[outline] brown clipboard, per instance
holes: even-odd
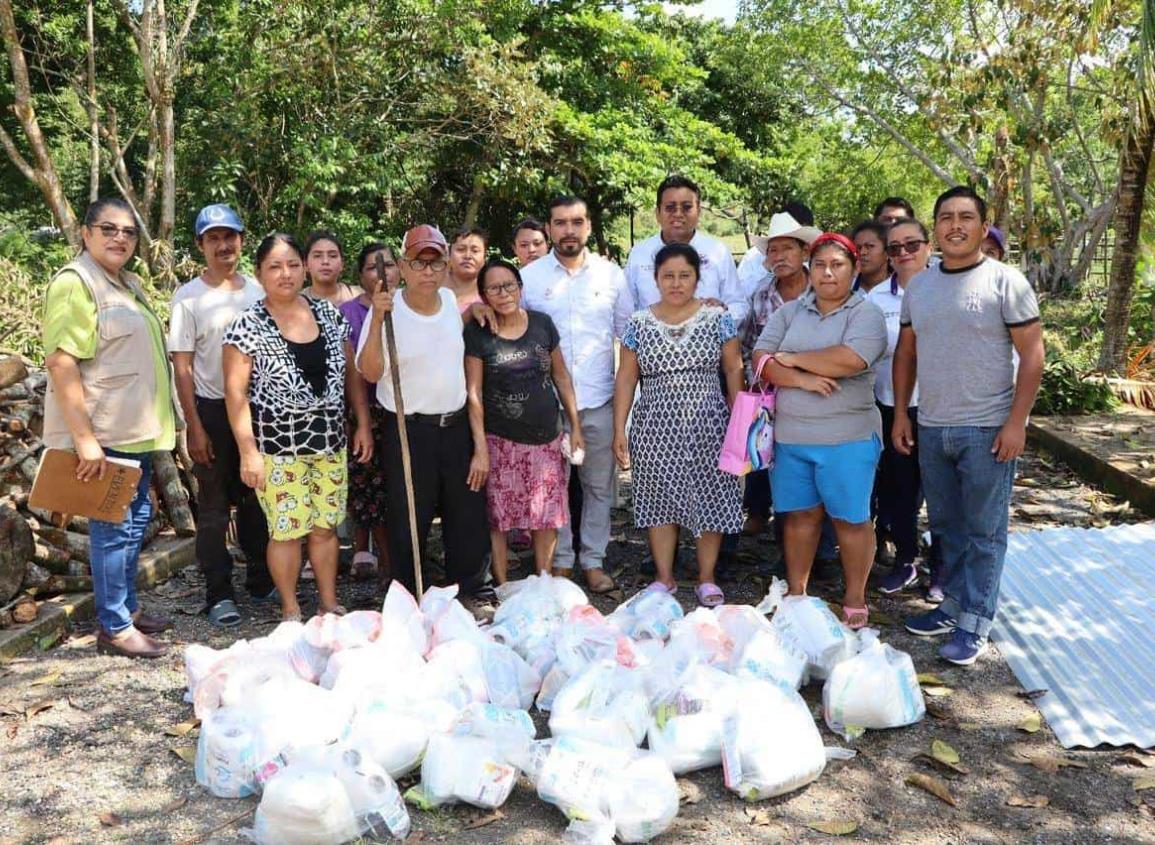
[[[29,506],[57,513],[116,523],[122,522],[133,499],[142,474],[141,468],[119,458],[108,458],[103,478],[81,481],[75,478],[79,460],[74,452],[62,449],[48,448],[43,452],[29,499]]]

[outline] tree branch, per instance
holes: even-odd
[[[8,132],[0,125],[0,143],[4,148],[10,159],[20,172],[30,181],[34,183],[38,183],[37,173],[20,152]]]
[[[12,138],[5,131],[0,141],[18,169],[27,177],[31,170],[31,180],[39,188],[57,223],[73,246],[79,246],[80,240],[76,217],[59,178],[50,150],[40,127],[33,102],[28,68],[16,24],[11,0],[0,0],[0,40],[4,41],[13,83],[13,110],[17,117],[32,153],[32,163],[20,155]]]
[[[944,168],[932,159],[908,139],[882,115],[863,105],[853,102],[834,87],[827,84],[812,71],[808,72],[815,84],[825,88],[828,94],[843,106],[872,121],[881,128],[930,170],[934,175],[948,186],[952,187],[958,184],[957,180]]]

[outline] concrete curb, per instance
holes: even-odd
[[[1130,502],[1132,506],[1150,516],[1155,517],[1155,484],[1135,476],[1064,437],[1050,428],[1044,420],[1031,421],[1028,426],[1028,438],[1039,446],[1055,455],[1085,479]]]
[[[0,632],[0,664],[8,662],[35,650],[45,650],[60,640],[69,630],[73,622],[91,619],[94,615],[94,596],[90,593],[70,593],[45,600],[40,605],[37,617],[32,623],[17,626]],[[137,580],[138,589],[145,590],[164,582],[176,572],[195,562],[195,539],[160,536],[141,554]]]

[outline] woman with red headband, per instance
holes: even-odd
[[[854,243],[841,234],[824,233],[812,242],[810,253],[810,291],[780,308],[771,317],[753,349],[755,367],[766,354],[773,358],[762,370],[763,378],[778,388],[775,421],[775,463],[770,476],[775,511],[785,513],[784,551],[790,595],[804,595],[825,514],[834,520],[845,577],[844,619],[851,628],[863,628],[869,620],[864,590],[876,547],[869,508],[876,466],[882,448],[880,416],[874,400],[874,367],[887,351],[887,329],[881,310],[850,289],[858,263]]]

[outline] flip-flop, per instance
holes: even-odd
[[[208,616],[210,623],[217,627],[225,629],[235,627],[241,623],[242,619],[238,609],[234,601],[230,599],[223,599],[214,604],[208,611]]]
[[[718,606],[724,603],[725,599],[723,591],[715,584],[711,582],[702,582],[696,587],[695,592],[698,601],[701,606],[710,608]]]
[[[351,567],[352,577],[356,580],[367,580],[373,576],[377,570],[378,564],[378,560],[377,556],[367,551],[362,551],[354,554]]]
[[[662,592],[673,596],[677,591],[677,587],[667,585],[660,581],[652,581],[645,589],[645,591]]]
[[[856,631],[861,629],[867,627],[869,620],[869,610],[868,606],[854,607],[844,605],[842,609],[843,616],[843,620],[850,629]]]
[[[315,616],[323,616],[327,614],[333,614],[337,616],[343,616],[348,613],[347,609],[342,604],[338,604],[333,607],[326,609],[318,606]]]

